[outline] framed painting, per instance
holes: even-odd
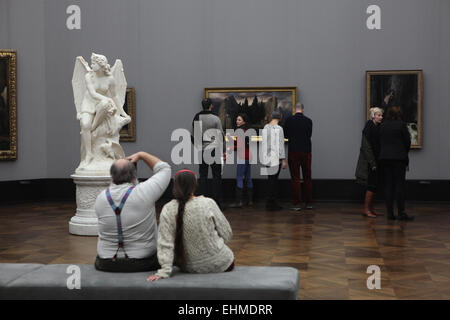
[[[131,122],[123,127],[120,132],[120,142],[136,142],[136,126],[135,93],[135,88],[127,88],[126,97],[125,102],[123,108],[126,113],[131,117]]]
[[[235,129],[236,119],[239,113],[245,113],[248,117],[249,121],[248,128],[261,129],[269,122],[272,111],[276,109],[280,110],[283,116],[280,125],[282,125],[285,119],[292,114],[297,100],[297,87],[230,87],[226,88],[204,88],[204,98],[210,98],[213,103],[213,113],[219,116],[222,122],[223,129]]]
[[[17,160],[17,55],[16,51],[8,50],[0,50],[0,160]]]
[[[389,107],[394,106],[400,106],[403,115],[403,119],[407,124],[408,129],[411,136],[411,148],[422,149],[422,112],[423,90],[423,74],[422,70],[389,70],[385,71],[366,71],[366,115],[371,107],[378,107],[382,109],[386,112]]]

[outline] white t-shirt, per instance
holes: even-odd
[[[153,168],[154,175],[145,181],[135,186],[128,198],[121,212],[121,218],[124,241],[124,248],[129,257],[141,259],[150,257],[156,253],[157,243],[157,229],[155,203],[162,195],[168,186],[171,178],[171,167],[165,162],[160,161]],[[99,235],[98,240],[97,249],[99,257],[104,259],[113,257],[117,250],[118,246],[118,235],[116,217],[114,212],[107,199],[105,190],[98,196],[94,206],[98,221],[98,231]],[[117,185],[112,183],[109,187],[111,196],[116,206],[118,206],[126,192],[133,184],[130,183]],[[123,257],[123,250],[119,249],[118,257]]]

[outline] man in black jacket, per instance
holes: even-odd
[[[383,171],[385,193],[385,197],[388,219],[395,220],[394,211],[394,199],[397,201],[398,219],[408,221],[413,220],[413,217],[409,216],[405,213],[405,190],[406,168],[409,164],[408,153],[410,149],[411,141],[410,135],[406,125],[402,120],[402,115],[400,107],[394,106],[388,109],[385,120],[380,127],[380,148],[379,161]]]
[[[297,103],[295,107],[295,114],[287,119],[284,126],[284,136],[289,140],[288,145],[288,161],[291,177],[293,210],[301,210],[300,205],[302,201],[300,179],[300,169],[301,167],[305,187],[306,203],[306,209],[312,209],[312,179],[311,172],[312,150],[311,138],[312,134],[312,120],[304,115],[304,107],[302,103]]]

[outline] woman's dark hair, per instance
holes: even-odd
[[[188,201],[195,192],[197,188],[197,182],[196,177],[193,173],[189,172],[181,172],[176,175],[174,181],[173,190],[173,194],[174,198],[178,201],[178,209],[176,225],[175,252],[176,261],[178,265],[184,265],[185,260],[183,244],[183,220],[184,216],[185,206]]]
[[[398,106],[393,106],[387,109],[385,120],[402,120],[402,112],[400,107]]]
[[[237,116],[237,117],[241,117],[246,124],[247,124],[248,120],[248,118],[247,114],[243,113],[239,113]]]
[[[282,114],[280,110],[278,109],[276,109],[272,111],[271,116],[272,119],[280,119],[281,121],[282,115]]]

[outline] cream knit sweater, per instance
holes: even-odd
[[[232,231],[229,223],[213,199],[200,196],[189,200],[186,204],[184,213],[183,232],[183,242],[186,264],[182,269],[190,273],[210,273],[223,272],[231,265],[234,260],[234,255],[230,248],[226,245],[232,238]],[[155,275],[165,278],[170,277],[172,270],[174,259],[174,253],[176,230],[176,224],[178,208],[178,200],[172,200],[163,207],[160,217],[158,236],[157,255],[161,267]]]

